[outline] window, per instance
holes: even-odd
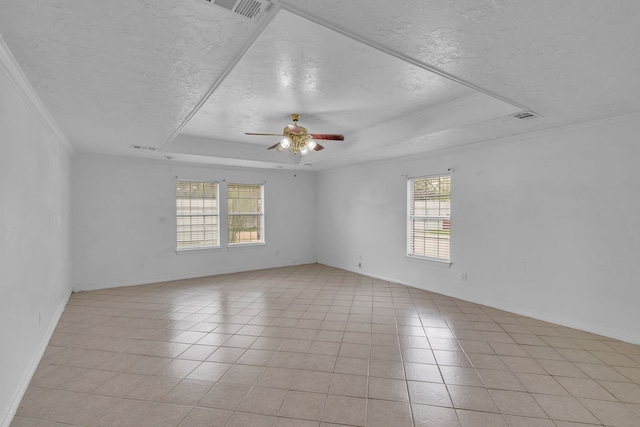
[[[229,245],[264,243],[264,210],[263,201],[264,185],[228,184],[228,239]]]
[[[215,247],[219,246],[218,197],[218,184],[213,182],[176,181],[176,212],[177,234],[177,249],[182,250]]]
[[[443,261],[450,261],[450,190],[451,184],[450,175],[435,176],[409,179],[408,184],[408,255]]]

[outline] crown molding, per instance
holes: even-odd
[[[21,69],[11,52],[0,34],[0,69],[7,77],[42,123],[55,135],[59,141],[71,154],[75,154],[75,150],[66,136],[51,115]]]

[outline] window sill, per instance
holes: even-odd
[[[434,258],[420,256],[416,255],[406,254],[406,257],[413,260],[426,261],[431,262],[445,266],[450,267],[453,263],[449,260],[445,260]]]
[[[245,243],[229,244],[227,245],[227,249],[240,248],[253,247],[260,246],[264,246],[267,244],[264,242],[256,242],[254,243]]]
[[[208,246],[204,247],[179,248],[175,249],[176,254],[182,254],[195,253],[203,251],[217,250],[221,249],[221,246]]]

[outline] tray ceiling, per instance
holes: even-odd
[[[301,158],[311,171],[419,154],[640,111],[640,85],[628,83],[637,81],[640,64],[639,31],[640,5],[633,0],[606,4],[599,1],[533,2],[407,2],[400,5],[378,0],[337,0],[261,1],[262,12],[252,20],[201,0],[174,1],[82,1],[31,2],[0,0],[0,34],[49,111],[78,151],[193,162],[267,168],[292,167],[292,157],[265,149],[277,141],[276,137],[248,137],[243,132],[280,133],[292,112],[301,114],[300,124],[315,133],[344,133],[346,142],[324,142],[326,149]],[[511,114],[531,109],[541,116],[531,120],[514,119]]]

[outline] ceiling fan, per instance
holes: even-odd
[[[267,149],[276,149],[281,152],[288,148],[295,155],[299,153],[305,155],[312,151],[319,151],[325,148],[314,140],[326,140],[343,141],[345,136],[338,134],[314,134],[308,133],[306,127],[298,126],[299,114],[291,114],[293,123],[284,127],[282,134],[254,133],[244,133],[247,135],[272,136],[282,136],[282,140]]]

